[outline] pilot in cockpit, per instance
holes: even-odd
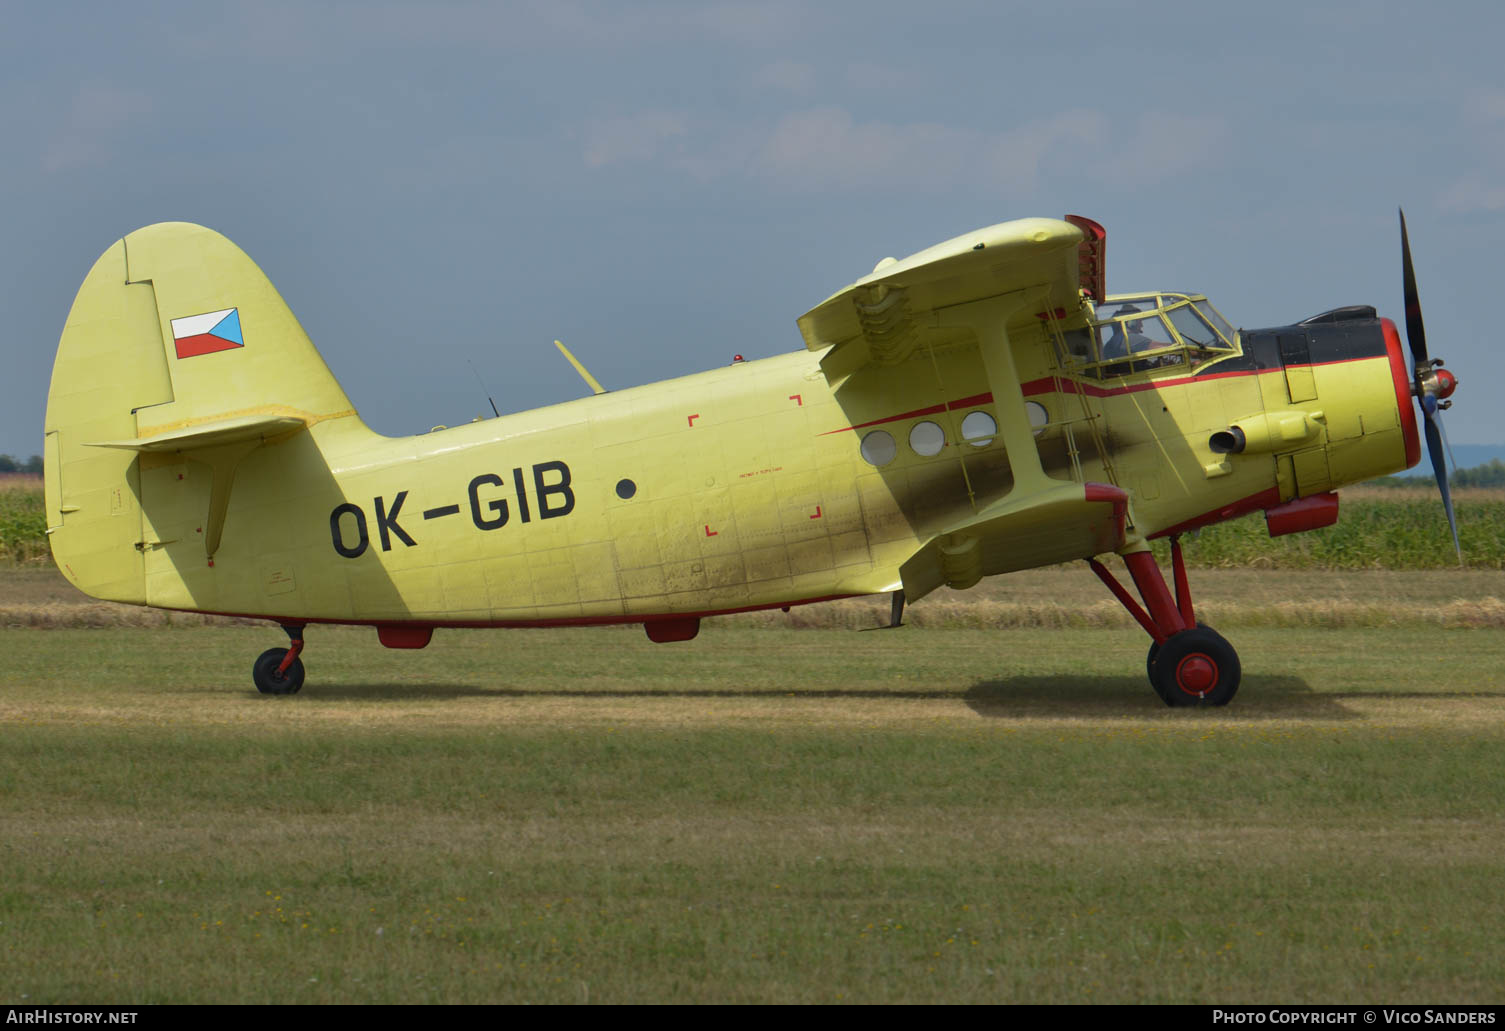
[[[1146,350],[1154,346],[1150,338],[1143,333],[1143,322],[1139,319],[1134,321],[1115,321],[1109,338],[1103,344],[1103,359],[1109,359],[1125,357],[1132,353]],[[1140,308],[1126,304],[1113,313],[1115,319],[1127,315],[1140,313]]]

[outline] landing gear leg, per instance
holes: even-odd
[[[1176,592],[1174,600],[1149,550],[1125,554],[1125,563],[1146,605],[1142,608],[1109,571],[1094,559],[1088,564],[1153,639],[1145,666],[1153,690],[1170,706],[1225,706],[1237,692],[1242,671],[1236,651],[1221,635],[1195,620],[1179,537],[1172,537],[1172,559]]]
[[[302,625],[294,626],[284,624],[283,628],[290,638],[291,648],[272,648],[261,654],[253,665],[253,679],[259,691],[266,694],[294,694],[303,686],[305,674],[304,668],[299,656],[304,646]]]

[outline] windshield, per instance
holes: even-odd
[[[1155,294],[1131,296],[1116,296],[1095,307],[1095,335],[1100,365],[1090,373],[1099,376],[1118,376],[1169,366],[1193,366],[1236,351],[1234,331],[1206,300],[1196,295]]]

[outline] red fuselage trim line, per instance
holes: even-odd
[[[1205,526],[1235,518],[1280,504],[1281,499],[1278,486],[1273,486],[1263,491],[1150,534],[1151,539],[1182,533]]]
[[[946,404],[940,404],[829,431],[818,434],[822,436],[851,431],[881,424],[940,413],[953,409],[991,403],[994,396],[989,392],[956,400]]]
[[[1165,388],[1218,379],[1274,373],[1281,373],[1283,369],[1272,368],[1209,373],[1110,388],[1106,388],[1062,378],[1061,382],[1067,393],[1081,392],[1094,397],[1106,397]],[[1026,396],[1055,392],[1055,380],[1047,377],[1027,382],[1021,385],[1022,393]],[[1292,364],[1283,368],[1314,368],[1377,359],[1377,355],[1368,355],[1323,362]]]
[[[1061,386],[1061,393],[1081,393],[1093,397],[1101,398],[1159,389],[1218,379],[1281,373],[1282,369],[1271,368],[1214,373],[1107,388],[1062,377],[1058,380],[1048,377],[1025,382],[1020,387],[1023,396],[1028,397],[1057,392],[1057,381]],[[994,399],[991,391],[928,407],[823,432],[821,436],[852,431],[893,422],[897,422],[957,409],[992,403]],[[1403,424],[1408,426],[1407,453],[1411,466],[1419,457],[1419,444],[1415,444],[1416,457],[1411,457],[1415,435],[1416,416],[1409,406],[1409,381],[1405,380],[1403,359],[1397,372],[1396,352],[1391,352],[1390,361],[1398,383],[1405,382],[1406,400],[1400,405]],[[1292,368],[1311,368],[1375,360],[1379,356],[1370,355],[1331,361],[1288,366]],[[1393,334],[1393,324],[1388,331]]]
[[[525,620],[473,621],[402,619],[348,619],[295,616],[276,616],[252,613],[158,607],[170,611],[197,612],[207,615],[263,620],[295,626],[310,623],[379,627],[383,626],[470,629],[521,629],[621,625],[665,621],[676,621],[775,609],[869,596],[857,594],[839,594],[777,603],[724,609],[642,615],[622,615]]]

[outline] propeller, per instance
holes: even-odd
[[[1460,565],[1463,564],[1455,514],[1450,494],[1446,457],[1451,453],[1439,413],[1451,406],[1450,397],[1457,385],[1457,378],[1444,367],[1442,359],[1430,359],[1427,352],[1424,327],[1404,214],[1401,209],[1400,220],[1402,239],[1403,283],[1407,342],[1412,355],[1414,372],[1413,389],[1425,417],[1425,432],[1429,456],[1440,491]]]

